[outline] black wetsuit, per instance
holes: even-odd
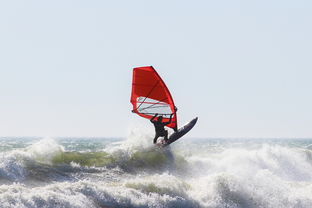
[[[164,128],[167,124],[171,123],[172,119],[172,115],[170,116],[170,120],[167,122],[163,122],[156,120],[153,119],[158,115],[155,115],[150,121],[154,124],[156,135],[155,133],[154,141],[153,139],[154,145],[157,141],[158,137],[164,137],[165,143],[168,139],[168,131]]]

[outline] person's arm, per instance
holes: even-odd
[[[165,123],[165,125],[170,124],[172,120],[172,118],[174,114],[173,112],[170,116],[170,117],[169,121]],[[175,113],[176,113],[178,109],[176,108],[178,107],[174,106]]]
[[[171,114],[168,122],[164,123],[165,125],[170,124],[172,120],[173,114]]]
[[[156,117],[157,117],[158,113],[156,113],[150,120],[152,123],[153,121]]]

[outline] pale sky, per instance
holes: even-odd
[[[130,126],[141,125],[152,128],[150,122],[131,113],[130,94],[131,89],[132,67],[153,65],[167,84],[178,107],[178,122],[182,125],[198,115],[198,123],[190,133],[188,137],[312,137],[312,81],[312,2],[307,0],[289,1],[232,1],[180,1],[135,1],[103,1],[55,0],[51,1],[14,0],[0,2],[0,136],[81,136],[126,137]]]

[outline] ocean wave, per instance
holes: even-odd
[[[24,182],[28,180],[43,181],[49,182],[54,181],[74,180],[77,175],[82,176],[86,173],[91,173],[107,171],[107,169],[120,168],[126,172],[133,173],[133,174],[141,171],[154,172],[161,172],[167,170],[175,171],[185,168],[186,162],[183,157],[173,154],[170,149],[161,149],[152,147],[137,149],[134,151],[124,151],[120,150],[113,152],[107,152],[103,151],[99,152],[90,152],[84,151],[80,152],[76,151],[67,152],[64,147],[58,144],[55,140],[49,139],[43,139],[25,148],[4,153],[1,154],[2,159],[0,163],[0,179],[7,181]]]
[[[231,146],[228,141],[225,145],[221,143],[209,143],[210,140],[187,146],[177,143],[170,148],[160,149],[148,144],[137,145],[137,142],[123,141],[113,142],[101,149],[92,150],[84,149],[78,144],[72,146],[79,146],[79,151],[74,149],[68,150],[59,142],[49,139],[45,139],[33,143],[26,147],[0,153],[0,201],[1,207],[88,207],[92,208],[109,207],[161,207],[246,208],[307,208],[312,206],[312,153],[306,141],[303,146],[295,141],[281,144],[264,143],[257,145],[241,142]]]

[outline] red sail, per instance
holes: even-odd
[[[150,119],[157,113],[163,116],[163,122],[168,122],[171,114],[173,113],[172,122],[166,126],[177,130],[177,119],[174,102],[170,93],[167,87],[161,78],[156,71],[152,66],[142,67],[134,68],[133,71],[132,90],[130,103],[131,102],[133,106],[132,112],[136,113],[140,116],[145,118]]]

